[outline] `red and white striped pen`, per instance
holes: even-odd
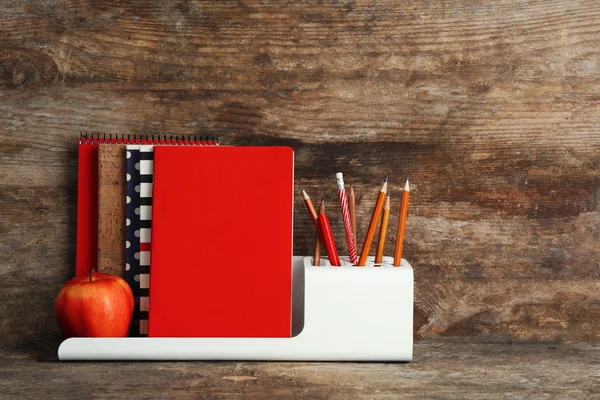
[[[338,188],[338,194],[342,210],[343,220],[350,262],[355,265],[358,261],[357,251],[356,248],[355,239],[352,232],[352,226],[349,209],[348,200],[346,194],[343,178],[343,174],[341,173],[336,173],[336,177]]]

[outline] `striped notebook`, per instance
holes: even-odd
[[[132,288],[136,300],[132,328],[132,334],[147,335],[148,327],[150,255],[152,207],[153,161],[153,145],[127,145],[127,185],[126,235],[126,280]]]

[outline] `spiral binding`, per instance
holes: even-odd
[[[115,144],[160,145],[181,145],[204,146],[219,146],[218,138],[211,136],[171,135],[127,135],[109,134],[93,132],[92,133],[82,132],[79,138],[79,144]]]

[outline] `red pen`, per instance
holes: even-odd
[[[322,234],[324,243],[329,257],[330,262],[332,266],[341,266],[335,243],[327,215],[323,212],[318,215],[318,219]],[[321,207],[324,211],[324,202],[322,200]]]

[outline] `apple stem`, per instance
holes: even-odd
[[[92,280],[92,275],[95,270],[93,267],[90,271],[89,281],[91,282]]]

